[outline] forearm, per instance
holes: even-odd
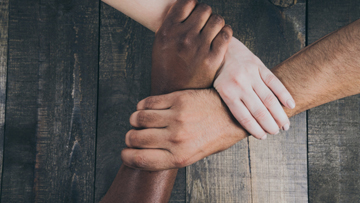
[[[167,13],[170,8],[177,0],[102,0],[102,1],[118,10],[136,21],[151,30],[155,32],[159,29]]]
[[[286,109],[287,114],[291,116],[319,105],[348,96],[354,95],[360,93],[360,19],[347,26],[321,39],[302,50],[273,69],[274,74],[280,79],[290,92],[295,100],[297,105],[293,110]]]
[[[132,125],[145,128],[141,131],[149,131],[158,126],[166,126],[166,130],[157,129],[165,138],[161,140],[159,144],[153,146],[166,152],[171,152],[170,156],[163,157],[157,161],[163,164],[152,164],[153,156],[143,153],[141,162],[130,156],[123,161],[132,167],[150,170],[156,170],[185,167],[207,156],[227,149],[242,139],[246,138],[249,134],[234,119],[215,90],[188,90],[144,99],[138,103],[139,108],[132,120],[138,120],[137,115],[144,117],[155,118],[138,126],[134,121]],[[277,66],[273,70],[274,74],[278,77],[291,93],[297,104],[293,110],[286,109],[286,113],[289,117],[313,107],[345,97],[360,93],[360,20],[359,20],[318,41]],[[145,149],[148,144],[154,141],[145,137],[135,136],[137,138],[133,144],[139,148]],[[236,47],[230,46],[227,51],[237,55]],[[163,115],[161,119],[155,117],[161,113]]]
[[[129,168],[123,164],[111,186],[101,202],[166,202],[169,200],[172,189],[177,173],[177,169],[155,172],[150,172]],[[169,9],[175,2],[175,0],[103,0],[103,1],[151,30],[155,32],[159,29]],[[166,90],[164,86],[164,90],[152,90],[152,94],[155,92],[159,93]]]
[[[223,61],[232,32],[231,28],[224,25],[224,21],[221,17],[211,16],[211,8],[204,4],[196,6],[196,1],[177,1],[177,3],[171,8],[163,24],[159,29],[155,37],[152,56],[152,82],[151,95],[157,95],[188,88],[200,88],[208,87],[212,84],[213,78],[217,70]],[[120,169],[115,180],[103,200],[103,202],[168,202],[176,176],[178,170],[172,170],[156,172],[150,172],[137,170],[129,168],[123,165]],[[130,144],[129,139],[125,139],[129,148],[123,150],[122,155],[123,161],[129,151],[136,150],[137,147]],[[181,37],[189,34],[193,34],[186,40],[192,42],[184,50],[184,44]],[[135,130],[130,130],[125,137],[128,137]],[[137,160],[141,162],[141,157],[138,153]],[[156,153],[156,148],[149,153]],[[154,132],[154,136],[162,135]],[[210,63],[204,63],[204,61],[210,61]],[[130,117],[130,123],[134,122]],[[162,33],[166,32],[166,36]],[[207,71],[205,75],[203,71]]]

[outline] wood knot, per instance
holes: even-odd
[[[285,8],[289,7],[296,4],[297,2],[297,0],[270,0],[270,2],[277,6]]]

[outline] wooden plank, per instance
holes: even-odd
[[[3,170],[2,191],[1,202],[34,202],[33,192],[34,168],[36,148],[37,106],[38,70],[39,43],[37,25],[37,15],[38,1],[34,0],[24,1],[16,1],[11,1],[10,8],[9,34],[8,79],[6,109],[6,117]]]
[[[99,2],[95,0],[84,0],[76,3],[69,1],[55,0],[51,1],[11,1],[9,81],[9,88],[7,104],[5,155],[4,160],[4,174],[2,202],[93,202],[94,194],[95,148],[96,126],[98,59]]]
[[[360,184],[360,170],[359,166],[360,162],[360,143],[359,139],[360,135],[360,94],[354,96],[342,99],[309,110],[308,115],[308,140],[309,182],[309,198],[310,202],[358,202],[360,198]],[[360,2],[355,0],[329,0],[325,3],[320,1],[308,0],[308,35],[309,43],[313,42],[325,35],[355,20],[360,18]]]
[[[100,54],[99,85],[98,133],[97,138],[96,187],[95,201],[99,201],[103,197],[114,179],[119,169],[122,162],[120,157],[121,151],[125,146],[125,133],[132,128],[129,123],[129,117],[136,109],[136,103],[150,94],[151,53],[154,37],[154,33],[127,17],[118,11],[103,3],[101,9]],[[173,190],[170,202],[185,202],[185,171],[183,168],[179,173]]]
[[[2,169],[3,157],[4,134],[5,114],[6,91],[7,68],[8,48],[8,33],[9,11],[9,1],[7,0],[4,0],[0,1],[0,178],[0,190],[1,191]],[[0,197],[1,196],[1,192],[0,191]]]
[[[306,150],[306,114],[303,113],[291,119],[291,131],[270,137],[265,141],[258,141],[252,138],[244,140],[225,151],[207,158],[187,168],[187,201],[192,202],[302,202],[307,200],[307,173]],[[305,0],[298,1],[295,6],[288,8],[280,8],[267,1],[258,1],[246,0],[229,2],[228,1],[205,1],[211,4],[216,12],[224,16],[228,24],[232,25],[234,32],[234,36],[238,38],[254,52],[268,67],[272,67],[301,49],[305,44]]]
[[[274,136],[270,136],[266,141],[260,141],[250,137],[249,142],[250,150],[252,197],[252,202],[307,202],[308,198],[307,179],[307,142],[306,119],[306,113],[302,113],[290,119],[291,123],[291,129],[287,132],[282,132]],[[256,40],[255,43],[259,44],[256,49],[257,54],[268,67],[273,66],[295,53],[305,46],[305,28],[306,0],[298,1],[294,6],[286,8],[274,7],[272,11],[275,16],[263,16],[259,19],[267,18],[271,19],[267,23],[271,30],[255,31],[256,36],[262,33],[266,33],[268,39],[271,39],[271,43],[267,43],[265,36],[263,40]]]

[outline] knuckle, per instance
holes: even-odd
[[[174,160],[174,164],[176,168],[182,168],[187,166],[188,164],[189,166],[189,159],[183,156],[175,156]]]
[[[203,12],[208,13],[212,13],[212,8],[208,5],[204,3],[200,3],[198,6]]]
[[[145,168],[147,165],[146,159],[143,155],[137,154],[134,156],[133,165],[137,168]]]
[[[229,40],[232,36],[233,32],[231,27],[227,26],[222,30],[222,34],[221,34],[223,38],[225,41]]]
[[[243,117],[245,118],[241,118],[239,121],[240,124],[244,126],[251,126],[251,124],[253,120],[253,118],[251,117]]]
[[[240,87],[242,86],[242,78],[238,76],[235,76],[231,77],[231,82],[237,86]]]
[[[277,101],[277,99],[274,95],[270,93],[271,94],[269,94],[265,97],[263,102],[265,106],[269,107],[270,106],[274,105]]]
[[[188,46],[189,48],[192,44],[192,35],[190,33],[186,33],[182,35],[179,39],[179,46],[180,50],[188,50]]]
[[[184,105],[186,105],[188,101],[188,93],[184,94],[182,94],[178,96],[177,101],[182,105],[186,104]]]
[[[202,66],[209,70],[211,70],[215,68],[213,65],[212,61],[210,57],[206,58],[205,58],[202,63],[204,65]]]
[[[225,86],[220,86],[215,89],[219,92],[219,93],[224,101],[234,103],[236,99],[234,94],[232,94],[231,90],[224,85]]]
[[[273,74],[269,74],[265,76],[264,80],[265,84],[269,85],[273,83],[276,79],[276,78]]]
[[[138,136],[133,131],[129,131],[128,139],[127,139],[129,143],[129,147],[128,145],[129,148],[130,146],[133,147],[137,146],[139,142]]]
[[[125,143],[127,147],[132,147],[131,142],[131,136],[132,130],[131,130],[127,132],[125,136]]]
[[[254,118],[258,119],[256,120],[261,120],[265,119],[265,116],[266,118],[268,112],[267,109],[263,108],[262,108],[255,110],[255,112],[253,114]]]
[[[160,102],[160,101],[153,96],[149,96],[151,97],[146,98],[144,103],[144,107],[145,109],[149,109],[154,108],[152,107]]]
[[[212,20],[214,24],[224,24],[225,22],[224,18],[221,16],[217,14],[215,14],[211,16]]]
[[[179,111],[175,119],[176,122],[182,124],[186,122],[187,116],[185,112],[183,111]]]
[[[147,124],[148,122],[152,120],[152,118],[144,111],[139,111],[138,116],[137,114],[137,119],[136,119],[138,124],[142,126]]]

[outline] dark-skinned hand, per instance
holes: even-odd
[[[171,8],[162,25],[156,33],[152,55],[152,94],[162,94],[184,89],[203,88],[209,87],[212,85],[215,75],[222,63],[229,43],[232,36],[232,29],[227,25],[222,17],[218,15],[212,15],[212,11],[211,7],[205,4],[198,4],[193,0],[179,1]]]

